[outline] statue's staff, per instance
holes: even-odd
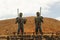
[[[41,6],[40,8],[40,17],[41,15]]]
[[[16,21],[16,25],[18,22],[18,27],[17,34],[19,34],[21,30],[21,34],[23,35],[24,31],[24,24],[26,23],[26,19],[22,17],[23,15],[23,13],[21,11],[19,14],[19,9],[17,9],[18,18],[17,16]]]
[[[17,9],[17,14],[19,17],[19,9]]]

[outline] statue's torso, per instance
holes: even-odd
[[[18,18],[16,19],[19,24],[23,24],[24,23],[24,19],[20,17],[16,17]]]
[[[35,24],[41,24],[43,17],[41,16],[37,17],[35,17]]]

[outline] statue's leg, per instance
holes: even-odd
[[[36,36],[38,33],[38,27],[35,28]]]
[[[21,30],[22,36],[24,32],[24,28],[22,26]]]
[[[23,40],[23,36],[24,30],[23,25],[21,28],[21,32],[22,36],[21,40]]]
[[[40,25],[39,30],[40,34],[43,35],[42,28]]]
[[[20,24],[18,24],[18,30],[17,34],[19,34],[20,30]]]
[[[42,29],[40,25],[39,31],[41,35],[40,36],[40,40],[42,40],[42,38],[43,34]]]

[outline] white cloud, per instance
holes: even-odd
[[[60,17],[55,18],[60,21]]]
[[[17,16],[17,8],[21,9],[20,10],[20,12],[22,12],[26,14],[29,13],[36,13],[34,12],[39,11],[39,8],[42,7],[42,13],[48,13],[49,11],[48,10],[52,4],[54,4],[56,2],[60,1],[60,0],[0,0],[0,18],[4,17],[8,17],[10,14],[11,18],[13,15],[13,17]],[[12,16],[11,17],[11,15],[12,15]],[[24,16],[25,16],[25,15],[24,14]]]

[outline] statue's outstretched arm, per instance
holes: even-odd
[[[18,19],[17,17],[16,19],[15,25],[18,21],[17,19]]]

